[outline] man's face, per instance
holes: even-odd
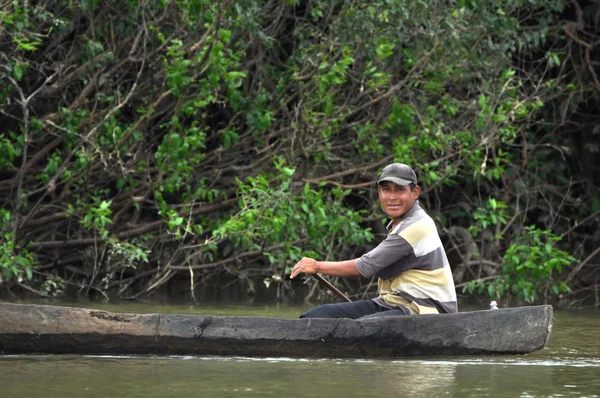
[[[416,186],[411,192],[410,186],[400,186],[390,182],[383,182],[379,184],[378,191],[380,201],[385,213],[393,219],[397,219],[405,214],[410,210],[420,194],[420,187]]]

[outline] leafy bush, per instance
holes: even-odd
[[[341,259],[340,256],[347,255],[349,246],[362,245],[374,238],[369,229],[364,229],[359,225],[362,212],[345,207],[342,200],[351,192],[338,187],[330,189],[322,185],[314,188],[308,183],[299,186],[291,181],[296,169],[286,166],[280,159],[275,166],[279,173],[274,178],[270,179],[263,175],[247,178],[246,181],[238,180],[240,200],[239,204],[240,210],[212,233],[216,239],[231,239],[236,247],[245,250],[260,250],[272,266],[272,273],[288,274],[295,263],[303,256],[313,256],[318,258]]]
[[[540,229],[534,226],[529,226],[525,228],[525,234],[516,239],[514,243],[510,245],[504,254],[501,273],[498,277],[491,281],[475,280],[466,285],[463,290],[472,293],[476,291],[483,293],[486,289],[490,297],[498,299],[506,295],[531,303],[537,300],[550,295],[557,296],[571,290],[559,277],[565,268],[571,266],[576,260],[572,255],[555,247],[555,244],[562,239],[549,231]]]
[[[499,267],[464,272],[465,278],[502,272],[500,262],[511,247],[528,244],[520,234],[524,225],[535,224],[544,230],[571,231],[570,221],[588,220],[600,202],[592,186],[598,124],[591,116],[581,134],[564,134],[574,114],[578,125],[595,105],[596,89],[588,82],[597,80],[580,49],[590,52],[597,30],[581,31],[593,16],[564,26],[559,20],[565,4],[562,0],[442,1],[249,0],[228,2],[206,0],[106,2],[102,0],[70,2],[50,1],[39,3],[8,1],[0,12],[3,40],[0,78],[0,193],[12,224],[3,230],[4,267],[22,274],[25,282],[43,291],[60,292],[61,282],[87,285],[86,293],[118,286],[119,295],[147,294],[176,276],[205,282],[221,272],[245,278],[251,268],[256,277],[285,272],[304,253],[323,258],[349,258],[364,250],[356,247],[372,238],[368,227],[380,226],[382,216],[373,190],[367,189],[386,162],[398,161],[414,165],[423,187],[423,202],[444,228],[470,231],[466,261],[475,252]],[[47,281],[26,279],[31,257],[39,263],[69,262],[70,266],[50,268]],[[234,254],[226,259],[218,249],[228,239],[236,245]],[[569,25],[574,37],[591,38],[588,47],[564,35]],[[529,299],[542,286],[517,287]],[[526,251],[513,252],[524,265]],[[543,218],[545,214],[555,214],[556,224]],[[579,152],[590,155],[585,159],[572,155]],[[244,270],[241,259],[253,265]]]
[[[13,220],[11,215],[6,209],[0,209],[0,220],[2,227],[0,230],[0,235],[2,239],[0,243],[0,284],[3,282],[8,282],[15,278],[20,283],[27,279],[31,279],[33,274],[34,259],[32,253],[25,249],[20,249],[16,242],[14,232],[8,230],[12,225]]]

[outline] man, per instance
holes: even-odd
[[[387,227],[388,237],[371,251],[356,259],[334,262],[303,258],[292,268],[291,279],[301,273],[312,274],[319,272],[327,275],[344,277],[357,276],[371,277],[377,275],[379,296],[375,299],[324,305],[312,309],[301,315],[301,318],[349,318],[354,319],[370,317],[396,315],[452,313],[457,311],[456,293],[450,267],[433,219],[420,206],[418,200],[421,190],[417,183],[416,173],[407,164],[393,163],[384,168],[376,184],[382,208],[391,219]]]

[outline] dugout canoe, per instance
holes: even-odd
[[[384,317],[377,319],[358,320],[342,319],[284,319],[263,317],[112,313],[91,309],[38,305],[0,303],[0,354],[28,354],[197,355],[324,358],[393,358],[423,356],[444,356],[522,354],[542,349],[548,341],[551,332],[553,317],[552,307],[548,305],[434,315]]]

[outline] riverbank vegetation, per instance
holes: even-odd
[[[385,222],[372,184],[382,167],[396,160],[415,167],[423,189],[420,201],[436,221],[451,261],[458,292],[533,302],[559,297],[565,305],[592,298],[598,305],[600,182],[598,110],[599,96],[600,7],[596,2],[547,0],[458,1],[209,0],[85,0],[3,1],[0,15],[0,285],[5,294],[68,295],[114,298],[148,297],[159,291],[193,297],[204,288],[236,283],[250,293],[273,288],[279,299],[322,299],[327,294],[309,277],[301,287],[286,278],[293,264],[304,255],[333,260],[357,257],[384,237]],[[354,299],[374,294],[375,281],[333,280]]]

